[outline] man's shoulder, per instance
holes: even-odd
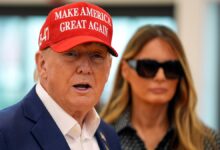
[[[99,127],[99,129],[103,131],[104,132],[109,132],[115,134],[116,134],[116,132],[113,127],[112,125],[108,124],[101,119]]]
[[[6,125],[12,121],[14,121],[14,122],[21,119],[20,118],[22,115],[23,117],[23,106],[26,105],[28,105],[25,107],[29,107],[31,104],[30,105],[29,100],[34,98],[35,94],[34,96],[35,89],[33,87],[32,90],[23,98],[15,104],[12,105],[1,110],[0,111],[0,128],[3,124],[7,124]]]
[[[19,114],[20,114],[22,110],[21,107],[21,103],[22,103],[20,100],[19,102],[13,105],[8,107],[1,110],[0,111],[0,128],[5,125],[6,126],[11,125],[9,124],[13,122],[11,121],[15,121],[18,119],[16,119]]]

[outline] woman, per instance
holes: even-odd
[[[117,72],[113,93],[108,104],[101,113],[101,116],[109,123],[113,124],[121,139],[122,149],[128,150],[131,149],[146,149],[151,150],[156,149],[171,150],[175,149],[188,150],[202,150],[206,149],[214,150],[220,149],[220,136],[212,130],[205,126],[199,119],[195,110],[197,99],[188,63],[181,43],[176,34],[167,27],[158,25],[147,25],[140,28],[134,35],[129,42],[122,57],[122,61]]]

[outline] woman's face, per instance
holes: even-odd
[[[177,86],[178,82],[178,78],[170,79],[165,76],[164,69],[160,66],[153,77],[141,77],[136,71],[136,70],[129,66],[128,63],[123,62],[122,65],[122,70],[124,78],[129,82],[132,90],[132,93],[133,99],[137,99],[142,100],[147,103],[155,105],[162,104],[167,104],[173,97],[175,93]],[[155,38],[146,44],[144,46],[140,52],[140,53],[136,55],[135,60],[142,60],[144,59],[156,61],[160,63],[177,60],[177,57],[173,50],[169,44],[163,40],[159,38]]]

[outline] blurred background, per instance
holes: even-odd
[[[220,55],[220,1],[216,0],[196,0],[192,1],[176,0],[90,0],[86,0],[99,5],[108,11],[113,17],[114,28],[113,39],[113,46],[119,53],[119,58],[113,58],[113,62],[109,80],[102,95],[101,102],[106,103],[110,95],[117,66],[121,55],[131,35],[135,32],[137,28],[145,24],[163,24],[173,29],[179,36],[183,43],[189,61],[198,95],[198,102],[197,111],[201,119],[209,126],[216,129],[220,129],[220,101],[219,103],[220,96],[219,92],[220,86],[220,59],[217,59]],[[0,109],[4,108],[17,102],[34,86],[33,74],[35,67],[34,56],[38,48],[37,44],[39,31],[49,11],[56,6],[74,1],[75,0],[0,0]]]

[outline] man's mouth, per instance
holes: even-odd
[[[73,86],[73,87],[79,90],[86,90],[92,87],[90,86],[92,85],[86,84],[76,84],[74,85]]]

